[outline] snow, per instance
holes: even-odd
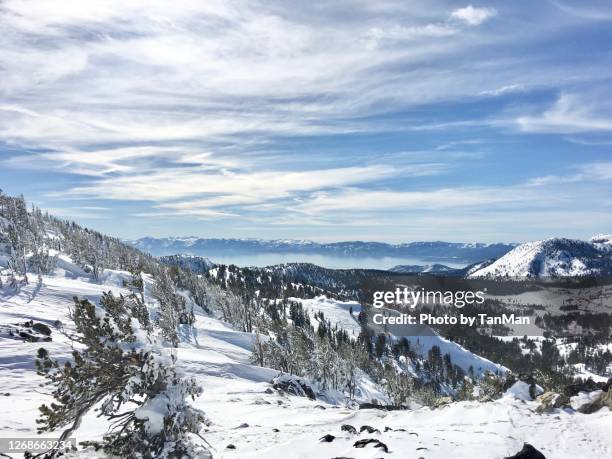
[[[530,394],[530,385],[525,382],[521,381],[517,381],[506,391],[506,395],[516,398],[516,399],[526,401],[533,400]],[[544,391],[541,386],[536,385],[536,396],[541,395]]]
[[[206,412],[212,423],[202,434],[212,446],[214,457],[239,458],[422,457],[433,459],[488,457],[503,457],[516,453],[525,441],[531,443],[549,457],[562,459],[580,457],[612,457],[612,416],[606,408],[590,415],[561,410],[553,415],[539,415],[534,412],[538,403],[507,396],[491,403],[460,402],[435,410],[424,408],[406,411],[355,410],[336,400],[311,400],[268,390],[270,380],[280,373],[276,370],[252,366],[249,361],[254,335],[234,330],[217,318],[197,312],[195,324],[176,351],[180,368],[204,387],[204,393],[192,403]],[[47,324],[53,330],[51,343],[26,343],[0,333],[0,389],[5,409],[0,411],[0,426],[3,436],[35,437],[39,405],[50,402],[51,386],[39,386],[46,381],[34,371],[34,355],[43,345],[53,357],[67,358],[72,348],[70,338],[61,332],[74,330],[67,314],[75,295],[97,302],[104,291],[127,293],[121,285],[127,273],[106,270],[97,282],[61,255],[55,275],[42,276],[40,284],[32,275],[31,282],[16,291],[6,288],[0,291],[0,329],[30,320]],[[302,300],[306,310],[323,312],[328,319],[353,333],[358,332],[358,323],[349,313],[358,314],[358,304],[321,298]],[[466,350],[437,336],[419,336],[423,348],[436,343],[453,352],[453,361],[492,363],[473,355]],[[91,412],[75,435],[79,441],[99,439],[109,426]],[[163,400],[154,400],[137,414],[147,418],[151,429],[158,428]],[[377,438],[389,447],[389,455],[371,446],[360,449],[352,447],[356,440],[364,438]],[[378,429],[381,433],[352,435],[340,430],[341,425],[348,423],[357,428],[366,424]],[[380,389],[368,379],[363,379],[361,388],[364,399],[380,397]],[[337,437],[331,444],[318,441],[326,433]],[[89,451],[78,457],[100,457],[100,453]],[[235,444],[236,450],[225,449],[228,444]],[[56,432],[44,434],[49,438],[60,434]]]
[[[300,302],[305,310],[309,313],[310,319],[314,321],[314,313],[318,312],[322,312],[326,319],[330,321],[332,325],[336,325],[340,328],[348,332],[349,336],[357,338],[360,332],[360,326],[356,319],[361,309],[361,305],[355,301],[343,301],[331,299],[322,295],[312,299],[290,298],[291,301]],[[352,308],[353,314],[351,315],[351,310]]]

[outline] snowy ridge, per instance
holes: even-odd
[[[612,271],[612,259],[606,247],[609,247],[609,237],[597,237],[590,242],[561,238],[554,238],[522,244],[511,251],[496,261],[483,268],[471,273],[468,277],[509,278],[577,277],[600,275],[610,275]]]

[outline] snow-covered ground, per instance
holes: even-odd
[[[205,393],[193,403],[206,412],[212,423],[203,435],[212,446],[215,457],[263,458],[400,457],[449,458],[496,458],[514,454],[527,442],[533,444],[549,458],[612,457],[612,416],[607,409],[588,415],[561,410],[549,415],[535,414],[535,402],[520,400],[510,395],[490,403],[462,402],[434,410],[426,408],[409,411],[354,410],[343,405],[282,394],[270,389],[269,381],[279,373],[274,370],[252,366],[249,361],[254,335],[236,331],[215,318],[198,313],[195,327],[183,336],[184,341],[178,350],[179,364],[186,373],[197,378]],[[87,275],[63,258],[54,276],[43,276],[40,282],[32,275],[29,284],[16,291],[5,288],[0,291],[0,329],[31,320],[46,324],[51,328],[53,341],[48,343],[28,343],[0,332],[0,392],[3,408],[0,412],[0,436],[31,437],[36,435],[37,406],[51,401],[51,387],[40,387],[45,380],[35,374],[34,358],[38,348],[45,347],[55,357],[67,357],[71,349],[70,340],[60,331],[72,329],[67,314],[75,295],[97,301],[103,291],[121,292],[126,273],[106,270],[100,283],[93,283]],[[304,303],[308,309],[324,311],[326,318],[358,333],[358,326],[350,314],[350,307],[356,315],[358,305],[318,298]],[[77,440],[99,439],[107,426],[91,413],[76,434]],[[370,444],[362,449],[353,447],[356,440],[374,437],[388,446],[388,454]],[[362,425],[369,425],[381,432],[352,434],[340,430],[343,424],[350,424],[359,430]],[[327,433],[337,437],[330,443],[318,441]],[[365,393],[372,395],[378,389],[371,387]],[[227,449],[231,443],[236,449]]]

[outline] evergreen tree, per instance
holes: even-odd
[[[128,458],[161,458],[194,457],[205,451],[191,443],[189,433],[197,435],[205,419],[203,413],[188,404],[187,399],[197,397],[202,391],[193,379],[182,378],[175,367],[175,356],[166,352],[153,332],[146,308],[134,294],[128,298],[107,293],[102,297],[99,308],[89,301],[75,298],[75,306],[71,313],[77,332],[74,338],[85,349],[72,351],[73,360],[61,365],[43,349],[38,351],[37,367],[40,374],[45,376],[55,388],[53,394],[55,402],[40,407],[39,433],[67,426],[59,439],[65,440],[78,428],[84,415],[93,409],[112,423],[102,442],[87,443],[112,455]],[[54,457],[58,451],[50,451],[47,457]]]

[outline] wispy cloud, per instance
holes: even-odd
[[[601,100],[595,101],[582,98],[574,94],[562,93],[552,107],[537,115],[517,117],[516,121],[520,129],[527,132],[577,133],[583,132],[612,131],[612,112],[611,107],[601,106]],[[603,104],[608,102],[604,99]]]
[[[460,208],[465,212],[506,212],[541,201],[534,188],[557,187],[562,177],[606,177],[604,165],[591,171],[567,168],[551,171],[501,167],[492,172],[470,170],[470,160],[492,165],[497,157],[513,158],[506,150],[496,151],[492,146],[534,136],[525,134],[572,134],[609,133],[612,129],[612,111],[606,107],[610,54],[600,52],[584,72],[576,62],[585,52],[567,60],[563,43],[567,26],[578,27],[586,20],[557,6],[541,3],[525,11],[508,2],[491,6],[436,0],[428,2],[385,0],[374,2],[341,0],[324,4],[230,0],[121,1],[109,0],[30,2],[7,0],[0,3],[0,138],[7,149],[0,151],[0,180],[17,173],[15,184],[36,191],[39,179],[46,186],[39,196],[66,216],[66,199],[89,200],[111,208],[125,206],[127,213],[170,225],[173,217],[268,224],[295,224],[295,215],[309,215],[309,225],[350,225],[350,221],[375,222],[393,208],[407,214],[419,208],[425,226],[436,209],[449,214]],[[107,212],[84,208],[73,211],[75,218]],[[562,94],[551,106],[550,94]],[[599,96],[591,88],[600,84]]]

